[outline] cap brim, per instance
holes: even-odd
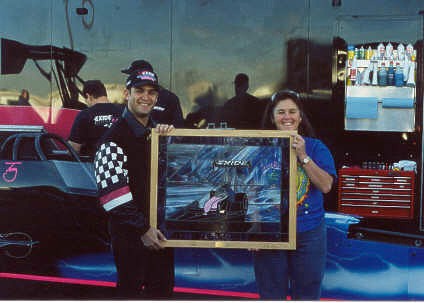
[[[149,85],[158,89],[162,88],[161,87],[158,83],[155,83],[151,81],[141,80],[137,80],[139,81],[135,81],[128,87],[139,87]]]
[[[121,72],[126,74],[130,74],[132,70],[131,66],[130,68],[121,69]]]

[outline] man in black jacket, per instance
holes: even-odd
[[[155,125],[154,121],[150,118],[150,114],[157,101],[159,88],[157,77],[153,71],[147,70],[133,70],[129,76],[126,83],[128,91],[128,103],[121,117],[106,133],[103,138],[95,157],[95,172],[100,201],[109,216],[109,230],[111,237],[113,252],[118,275],[117,287],[119,298],[144,298],[165,299],[171,297],[174,284],[174,264],[173,249],[163,247],[162,241],[166,239],[162,232],[155,227],[149,225],[150,143],[150,129],[156,126],[156,131],[163,134],[173,130],[173,125],[161,124]]]

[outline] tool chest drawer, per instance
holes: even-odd
[[[380,170],[353,168],[343,168],[339,170],[338,191],[338,210],[343,213],[355,214],[367,217],[393,218],[406,219],[412,219],[414,214],[414,199],[415,173],[411,171],[402,171]]]

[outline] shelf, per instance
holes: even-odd
[[[393,67],[396,67],[397,63],[403,68],[405,64],[405,61],[403,60],[356,60],[356,67],[359,68],[367,68],[370,64],[372,62],[377,62],[379,68],[384,61],[386,68],[390,66],[390,62],[393,62]],[[352,62],[354,60],[349,60],[348,59],[346,68],[351,68]]]
[[[384,98],[410,98],[415,99],[415,88],[413,87],[401,86],[403,87],[389,86],[367,86],[364,85],[360,86],[346,86],[346,97],[375,97],[379,99]]]

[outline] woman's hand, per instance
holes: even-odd
[[[301,161],[307,157],[305,146],[305,141],[301,135],[297,134],[292,136],[293,137],[293,141],[292,146],[295,151],[297,158]]]

